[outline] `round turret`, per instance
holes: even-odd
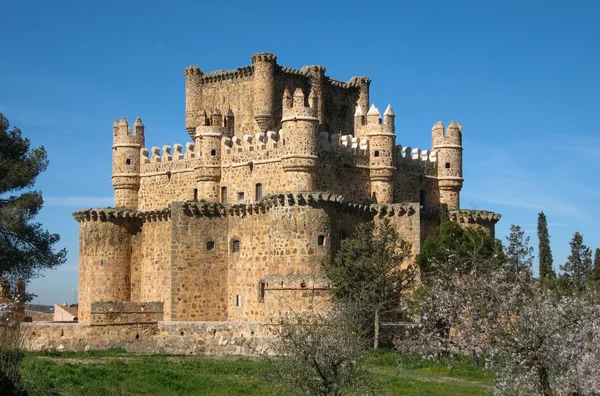
[[[277,58],[274,54],[266,53],[257,53],[251,57],[254,70],[253,74],[254,78],[253,89],[254,87],[254,118],[261,132],[266,133],[272,127],[274,108],[275,86],[275,67]]]
[[[197,124],[197,115],[201,101],[202,89],[202,79],[203,73],[198,66],[188,66],[184,71],[186,82],[186,129],[193,139],[195,132],[195,128]]]
[[[195,146],[197,162],[196,164],[195,173],[198,189],[198,199],[203,199],[214,202],[218,202],[220,198],[219,190],[221,175],[221,145],[222,137],[228,135],[228,129],[223,126],[223,118],[220,109],[215,109],[212,113],[210,119],[210,125],[200,124],[196,127],[195,134]],[[199,111],[204,114],[206,113],[203,109]]]
[[[440,204],[447,204],[449,209],[453,210],[460,208],[460,192],[463,185],[462,156],[463,147],[462,144],[462,126],[454,121],[452,121],[444,133],[444,125],[440,122],[435,124],[432,130],[432,150],[437,153],[437,175],[439,190],[439,200]]]
[[[112,182],[115,193],[115,207],[137,208],[138,197],[138,193],[140,182],[140,151],[144,146],[144,126],[140,118],[136,119],[132,134],[125,118],[118,122],[116,119],[113,128]]]
[[[361,134],[364,134],[369,141],[369,158],[371,189],[371,195],[373,202],[381,204],[388,204],[393,203],[393,180],[394,170],[393,153],[396,137],[394,123],[395,116],[391,106],[388,106],[384,115],[384,124],[381,123],[381,116],[379,111],[373,104],[366,115],[367,123],[361,129]]]
[[[282,159],[284,172],[288,172],[288,191],[314,191],[313,175],[317,162],[318,121],[317,117],[318,105],[317,95],[312,91],[309,97],[310,107],[305,104],[305,96],[301,88],[297,88],[292,98],[286,87],[283,97],[283,107],[282,128],[285,141],[285,153]]]
[[[131,301],[131,236],[139,226],[133,221],[115,218],[109,220],[102,210],[93,210],[86,219],[79,218],[79,284],[78,288],[79,296],[79,323],[90,323],[91,303],[98,301]]]

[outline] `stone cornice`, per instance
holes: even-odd
[[[248,203],[240,203],[223,205],[219,203],[198,201],[187,201],[182,203],[182,209],[189,215],[200,217],[218,217],[259,214],[275,208],[299,206],[316,206],[326,204],[333,204],[341,210],[357,213],[369,213],[375,216],[383,217],[402,216],[411,216],[419,211],[419,203],[399,203],[383,205],[346,202],[342,195],[325,192],[302,192],[300,193],[286,193],[267,195],[259,201]],[[166,220],[171,218],[171,207],[147,211],[141,211],[130,209],[120,208],[87,209],[72,213],[77,222],[93,221],[111,221],[119,219],[125,219],[147,221]]]
[[[166,208],[158,210],[144,211],[140,211],[132,209],[120,208],[101,208],[99,209],[87,209],[79,211],[73,213],[73,216],[77,222],[94,221],[101,221],[101,222],[117,220],[118,219],[127,219],[132,220],[136,219],[143,220],[161,220],[170,218],[171,214],[171,208]]]
[[[458,210],[453,210],[449,212],[449,216],[450,220],[459,223],[469,223],[473,224],[490,223],[495,224],[501,219],[501,214],[489,211],[483,210],[472,210],[460,209]]]

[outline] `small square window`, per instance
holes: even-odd
[[[243,192],[238,192],[237,195],[237,199],[238,203],[243,203],[243,202],[245,199],[245,193]]]
[[[375,157],[379,157],[380,155],[380,153],[377,149],[375,152],[374,150],[374,155]]]
[[[239,252],[240,250],[240,241],[238,240],[233,240],[232,243],[232,252],[235,253]]]
[[[131,165],[131,159],[126,159],[126,165],[129,166]]]
[[[449,162],[446,162],[445,164],[445,168],[448,169],[450,169],[451,165]]]
[[[216,157],[217,155],[217,150],[215,149],[211,149],[210,154],[212,157]]]
[[[208,241],[207,244],[207,250],[210,251],[214,250],[215,248],[215,242],[213,241]]]

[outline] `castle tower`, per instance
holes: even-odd
[[[206,117],[206,112],[201,108],[199,117],[200,123],[195,130],[195,148],[197,161],[195,171],[198,193],[198,199],[203,199],[213,202],[217,202],[221,199],[219,191],[221,176],[221,145],[222,137],[227,135],[228,131],[223,125],[223,118],[220,109],[215,109],[210,116],[210,122]]]
[[[462,161],[462,126],[454,121],[452,121],[444,134],[444,127],[441,122],[437,122],[432,129],[432,150],[437,152],[437,176],[440,196],[439,199],[440,204],[447,204],[449,209],[460,209],[460,192],[463,186]]]
[[[379,204],[388,204],[393,203],[393,177],[394,173],[393,152],[396,138],[394,121],[395,116],[391,106],[388,106],[384,114],[384,123],[381,125],[381,117],[378,109],[373,104],[366,115],[366,125],[359,129],[362,135],[366,132],[366,136],[369,140],[369,161],[370,171],[371,193],[373,201]]]
[[[305,96],[301,88],[297,88],[292,98],[286,87],[283,97],[282,122],[283,137],[286,139],[284,156],[282,156],[283,168],[289,180],[289,186],[292,191],[314,191],[313,173],[318,159],[317,155],[318,119],[316,118],[318,109],[318,101],[316,93],[312,89],[309,99],[310,106],[305,105]]]
[[[325,124],[325,103],[324,99],[326,86],[325,83],[325,73],[326,69],[324,66],[315,65],[311,66],[306,66],[305,69],[310,74],[312,90],[315,94],[317,99],[318,108],[317,109],[317,117],[319,121],[319,131],[325,131],[327,128]]]
[[[137,208],[138,198],[138,193],[140,182],[140,151],[144,146],[145,142],[144,135],[144,126],[139,116],[134,123],[133,134],[130,133],[129,126],[125,118],[120,121],[115,120],[113,127],[113,145],[112,168],[112,182],[115,193],[115,207]]]
[[[139,232],[139,219],[125,219],[116,215],[113,209],[85,211],[84,215],[74,214],[79,224],[79,282],[78,287],[79,299],[79,322],[89,324],[91,319],[91,306],[94,301],[131,301],[131,235]]]
[[[368,110],[370,105],[369,98],[369,89],[371,81],[368,77],[356,76],[351,78],[348,82],[351,85],[359,89],[358,98],[356,104],[356,112],[360,106],[364,112]],[[356,137],[364,138],[364,136],[359,136],[355,134],[355,138]],[[356,125],[357,120],[355,117],[354,121]],[[355,130],[357,129],[355,124]]]
[[[254,118],[259,127],[261,132],[265,133],[272,127],[274,110],[275,84],[275,67],[277,58],[274,54],[268,53],[257,53],[251,57],[252,62],[254,69],[254,96],[253,100],[254,106]]]
[[[190,66],[183,70],[186,78],[186,129],[192,138],[195,136],[195,129],[198,123],[196,118],[202,99],[202,77],[204,73],[200,70],[198,66]]]

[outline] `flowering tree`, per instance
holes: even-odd
[[[373,375],[362,366],[361,362],[368,347],[368,339],[359,323],[361,319],[354,308],[339,305],[330,312],[314,314],[302,313],[294,313],[279,325],[273,327],[274,337],[266,357],[270,365],[269,380],[277,385],[286,393],[301,395],[317,395],[370,394],[376,389]]]
[[[495,393],[499,394],[556,395],[568,394],[591,395],[600,393],[600,323],[600,298],[597,293],[588,290],[572,296],[565,296],[542,287],[537,280],[532,279],[528,270],[508,271],[508,265],[499,265],[498,260],[507,260],[501,256],[483,256],[475,248],[468,255],[449,249],[443,261],[435,262],[436,276],[430,276],[421,304],[413,313],[420,318],[420,330],[411,338],[398,342],[398,350],[405,352],[416,352],[426,356],[436,356],[442,354],[463,354],[475,351],[485,356],[488,367],[497,373]]]

